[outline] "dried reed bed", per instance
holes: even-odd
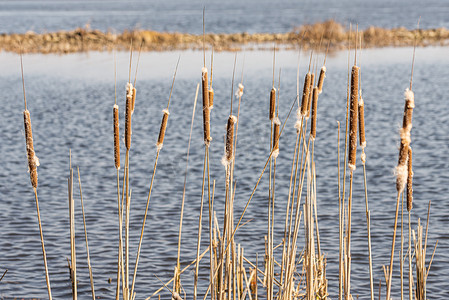
[[[21,44],[25,53],[68,53],[88,51],[111,51],[116,48],[126,50],[129,46],[131,40],[141,43],[143,51],[160,51],[190,49],[203,49],[203,36],[176,32],[159,32],[148,30],[126,30],[119,34],[84,28],[78,28],[74,30],[40,34],[30,31],[23,34],[0,34],[0,45],[1,50],[19,53]],[[345,42],[350,34],[343,25],[333,20],[311,24],[307,24],[297,27],[286,33],[261,33],[205,34],[205,42],[217,51],[239,50],[243,48],[256,49],[268,49],[267,44],[275,43],[279,45],[284,45],[289,48],[297,48],[300,41],[304,50],[310,49],[320,41],[329,42],[332,50],[345,49]],[[364,47],[412,46],[417,35],[417,46],[439,45],[448,44],[449,36],[449,29],[442,28],[422,30],[411,30],[404,28],[396,28],[390,29],[375,27],[370,27],[360,33],[364,40]]]

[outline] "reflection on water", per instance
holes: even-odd
[[[35,149],[42,165],[38,168],[40,206],[54,298],[68,298],[71,293],[66,259],[70,254],[67,194],[68,154],[72,150],[72,164],[80,167],[96,294],[106,300],[114,296],[115,283],[107,283],[116,273],[117,233],[115,170],[113,162],[112,111],[114,94],[112,53],[93,53],[62,56],[26,55],[24,59],[28,106],[32,119]],[[19,62],[17,55],[2,53],[0,59],[3,68],[1,77],[0,144],[0,270],[10,269],[0,285],[0,297],[46,297],[45,281],[34,200],[28,177],[21,111],[23,107]],[[433,299],[443,299],[446,293],[449,245],[446,236],[448,208],[445,203],[448,187],[449,151],[448,147],[449,105],[445,98],[448,93],[447,48],[418,48],[414,81],[415,103],[412,137],[415,174],[415,198],[412,219],[415,228],[419,216],[425,219],[428,201],[433,200],[428,241],[432,245],[439,238],[439,244],[428,280],[428,296]],[[402,120],[403,92],[409,81],[412,48],[363,51],[360,58],[366,122],[368,187],[372,221],[372,237],[375,283],[384,278],[381,265],[388,264],[394,213],[395,183],[392,171],[397,162],[398,127]],[[181,62],[170,108],[171,113],[163,149],[160,155],[136,284],[137,297],[148,296],[161,285],[154,274],[166,281],[172,276],[176,258],[177,234],[187,140],[196,85],[200,78],[202,61],[200,52],[181,52]],[[346,99],[347,53],[339,52],[328,59],[325,86],[318,105],[318,127],[315,153],[321,246],[326,254],[330,296],[336,298],[338,279],[337,120],[344,124]],[[156,150],[155,144],[163,109],[166,103],[178,52],[142,53],[137,83],[136,110],[133,117],[133,139],[130,167],[132,192],[131,231],[131,258],[134,259]],[[237,183],[235,212],[240,215],[268,155],[268,93],[271,87],[271,52],[249,52],[239,55],[237,68],[241,68],[245,56],[244,83],[245,89],[240,118],[235,177]],[[216,180],[215,206],[219,220],[223,216],[224,174],[220,161],[223,154],[223,137],[229,106],[233,53],[216,53],[214,75],[215,102],[212,114],[211,177]],[[201,109],[198,104],[192,141],[183,232],[182,261],[185,265],[194,259],[201,185],[203,155]],[[354,179],[352,291],[363,299],[369,294],[362,169],[358,167]],[[262,257],[266,224],[266,203],[268,180],[264,177],[246,214],[246,220],[252,220],[239,233],[236,239],[245,247],[246,256],[254,262],[257,252]],[[277,204],[275,214],[279,221],[284,211],[295,138],[294,120],[290,119],[281,138],[281,151],[277,164]],[[280,116],[283,121],[296,95],[297,52],[281,51],[277,56],[277,68],[282,67],[280,98]],[[82,298],[88,298],[90,288],[86,258],[79,196],[75,190],[79,293]],[[128,74],[128,53],[118,53],[118,101],[123,121],[125,86]],[[184,288],[190,295],[193,283],[192,272],[183,277]],[[200,279],[201,293],[207,288],[208,273],[204,268]],[[301,75],[307,71],[308,53],[301,56]],[[279,222],[276,227],[276,241],[281,242],[284,225]],[[393,287],[398,287],[399,278],[394,277]]]

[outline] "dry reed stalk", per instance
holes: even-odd
[[[388,282],[386,295],[388,300],[391,293],[391,284],[393,264],[394,254],[394,249],[396,236],[397,224],[399,205],[400,196],[406,184],[408,175],[407,164],[408,152],[410,151],[408,150],[411,140],[410,133],[412,126],[412,117],[414,105],[414,94],[411,90],[407,89],[404,94],[405,100],[405,105],[403,119],[403,126],[400,131],[401,140],[399,154],[398,164],[396,168],[396,180],[397,198],[393,238],[392,243],[392,248],[390,262],[390,267],[389,282]]]
[[[183,192],[181,204],[180,221],[179,225],[178,242],[177,264],[175,270],[174,292],[180,293],[181,286],[180,283],[180,264],[181,244],[181,240],[182,226],[184,210],[185,198],[186,189],[187,175],[189,158],[190,150],[190,146],[193,127],[193,123],[194,119],[197,100],[199,88],[199,84],[197,84],[194,103],[193,108],[191,124],[187,151],[186,160],[186,164],[184,180]]]
[[[69,173],[68,184],[68,190],[69,212],[70,236],[71,258],[70,262],[70,266],[72,285],[72,294],[73,300],[77,300],[77,288],[76,265],[76,259],[75,236],[75,211],[73,195],[73,170],[71,166],[71,155],[70,157]]]
[[[314,141],[316,137],[316,131],[317,113],[317,105],[319,92],[319,88],[318,87],[314,87],[313,89],[313,93],[312,110],[312,118],[310,136],[311,134],[312,141]]]
[[[311,74],[312,73],[308,72],[305,77],[303,92],[302,96],[301,109],[301,114],[304,118],[306,116],[307,112],[308,101],[310,92],[311,78]]]
[[[39,160],[35,154],[33,141],[31,121],[30,114],[27,108],[26,96],[25,89],[24,78],[23,65],[22,52],[20,53],[21,71],[22,82],[24,101],[24,125],[26,145],[27,156],[29,173],[30,173],[30,179],[33,189],[35,197],[36,207],[41,243],[43,258],[45,273],[47,289],[48,296],[50,300],[52,300],[51,288],[46,255],[43,233],[41,220],[39,206],[37,190],[38,181],[37,166],[39,166]],[[0,280],[1,281],[5,275],[8,270],[6,270]]]
[[[325,76],[326,78],[325,72],[326,74],[326,67],[323,65],[320,71],[319,80],[318,78],[318,83],[317,85],[319,94],[323,93],[322,92],[324,82]]]
[[[85,216],[83,199],[82,192],[81,181],[79,167],[77,168],[78,178],[81,204],[83,218],[84,232],[86,244],[87,261],[89,272],[90,281],[92,294],[92,299],[95,300],[95,292],[92,269],[90,261],[90,256],[88,243],[87,230]]]
[[[156,144],[157,149],[155,161],[152,174],[146,206],[141,231],[138,247],[134,269],[131,291],[130,292],[131,297],[135,297],[134,294],[134,290],[137,273],[138,265],[142,243],[145,226],[149,207],[154,180],[156,173],[158,160],[160,152],[162,148],[169,114],[169,107],[172,94],[176,77],[177,71],[179,64],[180,58],[179,56],[174,73],[171,87],[166,109],[163,110],[164,115],[161,124],[158,140]]]

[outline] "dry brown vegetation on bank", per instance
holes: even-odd
[[[104,33],[98,30],[92,30],[87,27],[73,30],[39,34],[32,32],[21,34],[0,34],[0,40],[1,50],[19,53],[21,44],[25,53],[67,53],[87,51],[105,51],[112,50],[115,44],[119,49],[124,50],[128,49],[131,39],[142,45],[142,51],[158,51],[196,49],[201,49],[203,39],[202,35],[183,33],[158,32],[149,30],[141,30],[125,31],[119,34],[108,32]],[[298,27],[287,33],[240,33],[222,34],[212,33],[206,34],[206,44],[218,51],[233,51],[243,49],[262,49],[271,48],[267,44],[276,43],[287,48],[297,48],[302,38],[304,39],[303,48],[309,48],[319,43],[322,36],[324,43],[331,42],[331,49],[336,50],[344,48],[350,31],[343,25],[331,20],[325,22],[305,25]],[[449,45],[449,28],[409,30],[402,28],[387,29],[372,26],[360,32],[364,41],[363,48],[394,46],[412,46],[416,35],[418,46]]]

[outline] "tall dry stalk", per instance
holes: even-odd
[[[73,170],[71,164],[71,151],[69,157],[70,162],[69,165],[68,192],[69,212],[70,237],[71,258],[70,261],[70,270],[72,285],[72,294],[73,300],[77,300],[77,289],[76,258],[75,235],[75,211],[73,193]]]
[[[155,175],[156,173],[158,160],[160,152],[163,146],[168,119],[169,113],[169,107],[178,68],[180,59],[179,56],[174,73],[172,83],[168,100],[167,106],[163,111],[163,117],[161,123],[158,139],[156,145],[157,149],[155,161],[148,194],[145,210],[141,231],[135,263],[134,268],[132,284],[130,295],[133,299],[135,297],[134,291],[140,254],[146,221],[152,192]]]
[[[26,146],[28,165],[28,169],[30,176],[31,185],[32,185],[35,197],[37,215],[40,235],[43,258],[45,273],[47,289],[48,296],[50,300],[52,299],[51,289],[50,282],[49,274],[47,264],[47,260],[44,241],[41,219],[39,207],[38,196],[37,192],[38,180],[37,166],[39,166],[39,160],[35,154],[33,140],[30,113],[27,108],[26,96],[25,89],[24,79],[23,64],[22,53],[20,54],[21,70],[22,82],[24,101],[24,106],[25,108],[23,113],[24,117],[24,126]],[[3,279],[4,273],[2,277]]]

